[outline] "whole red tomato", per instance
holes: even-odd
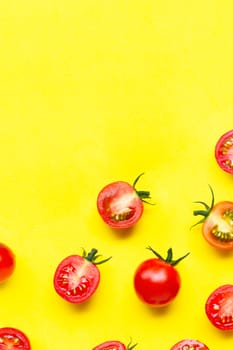
[[[197,340],[187,339],[185,340],[179,341],[179,342],[172,346],[173,347],[169,350],[209,350],[209,348],[204,344]]]
[[[112,340],[110,341],[106,341],[94,347],[92,350],[131,350],[138,344],[131,344],[131,341],[127,346],[121,342],[117,340]]]
[[[144,209],[143,202],[146,202],[145,199],[150,198],[150,192],[146,191],[140,191],[136,190],[136,185],[139,179],[143,174],[142,172],[136,179],[132,185],[126,182],[122,181],[117,181],[109,184],[104,187],[99,193],[97,199],[97,208],[100,215],[104,222],[112,228],[121,229],[127,228],[131,227],[136,224],[141,217]]]
[[[159,254],[150,247],[146,247],[151,251],[158,257],[151,259],[145,261],[140,264],[136,270],[134,277],[134,287],[137,295],[142,301],[151,306],[157,307],[166,305],[170,303],[176,296],[180,288],[181,282],[180,276],[178,272],[174,266],[188,255],[189,253],[182,257],[176,260],[173,260],[173,256],[172,249],[168,249],[167,255],[166,259],[162,258]]]
[[[54,286],[55,290],[62,298],[71,303],[81,303],[89,299],[93,294],[96,290],[99,284],[100,280],[100,273],[98,267],[95,265],[101,264],[109,260],[110,257],[104,260],[97,261],[100,255],[97,255],[97,249],[93,248],[88,254],[84,251],[82,256],[78,255],[71,255],[62,260],[57,267],[54,276]]]
[[[233,249],[233,202],[227,201],[223,201],[218,203],[214,205],[214,194],[211,186],[209,186],[211,191],[212,197],[211,205],[209,207],[205,202],[200,201],[194,202],[202,204],[206,208],[203,210],[196,210],[192,213],[196,216],[199,215],[203,215],[203,218],[193,226],[202,223],[202,232],[204,237],[208,243],[216,248],[223,250],[229,250]]]
[[[230,130],[222,135],[217,142],[215,148],[215,157],[218,164],[220,168],[224,171],[228,173],[233,174],[233,130]]]
[[[223,285],[219,287],[212,292],[207,299],[205,306],[206,315],[212,324],[217,328],[224,331],[227,330],[233,330],[233,285],[227,284],[228,285]]]
[[[4,328],[0,328],[0,349],[8,349],[15,350],[19,349],[24,350],[30,350],[31,346],[28,337],[21,331],[17,329],[10,327],[2,327]]]
[[[1,243],[0,244],[0,282],[2,282],[9,278],[12,274],[15,268],[15,258],[14,254],[11,249],[7,246]]]

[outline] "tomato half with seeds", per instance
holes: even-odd
[[[97,249],[93,248],[88,254],[84,251],[82,256],[80,255],[71,255],[62,260],[57,267],[54,276],[54,286],[55,290],[62,298],[71,303],[81,303],[89,299],[93,295],[97,288],[99,284],[100,280],[100,271],[96,265],[101,264],[109,260],[111,257],[104,260],[98,261],[96,260],[101,256],[97,254]]]
[[[6,280],[11,276],[14,271],[15,267],[15,256],[13,252],[9,247],[4,244],[0,243],[0,282],[2,282]]]
[[[222,135],[217,142],[215,148],[215,157],[218,164],[220,168],[224,171],[228,173],[233,174],[233,130],[230,130]]]
[[[121,342],[117,340],[110,340],[112,341],[107,341],[100,344],[93,348],[92,350],[131,350],[138,344],[133,344],[130,342],[127,346]]]
[[[159,307],[167,305],[173,301],[180,289],[181,279],[179,274],[175,267],[180,261],[186,257],[189,253],[182,257],[176,260],[173,260],[173,256],[172,249],[168,249],[167,255],[166,259],[165,259],[150,247],[146,247],[155,254],[157,258],[149,259],[144,261],[140,264],[136,270],[134,277],[134,286],[136,293],[140,300],[149,305],[153,307]]]
[[[212,188],[210,187],[212,195],[212,201],[210,207],[206,203],[199,201],[195,203],[201,203],[206,208],[203,210],[196,210],[192,213],[195,215],[202,215],[203,219],[196,223],[194,226],[202,222],[202,232],[204,237],[208,243],[216,248],[223,250],[229,250],[233,249],[233,202],[229,201],[223,201],[218,203],[214,205],[214,196]]]
[[[227,284],[219,287],[213,291],[207,299],[205,306],[205,311],[208,318],[213,325],[214,326],[219,329],[225,331],[229,330],[233,330],[233,285]]]
[[[136,185],[139,179],[143,174],[140,174],[136,179],[132,185],[126,182],[122,181],[117,181],[109,184],[104,187],[99,193],[97,199],[97,208],[100,215],[104,222],[112,228],[121,229],[132,227],[134,225],[138,222],[142,215],[144,210],[143,202],[149,203],[145,199],[150,197],[150,192],[146,191],[140,191],[136,190]]]
[[[0,349],[19,350],[30,350],[31,346],[28,337],[21,331],[15,328],[9,327],[2,327],[4,328],[0,328]]]
[[[170,350],[209,350],[209,349],[206,345],[201,342],[197,340],[187,339],[180,341],[174,345],[172,347]]]

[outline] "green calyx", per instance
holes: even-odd
[[[94,248],[92,248],[92,250],[88,253],[87,253],[84,248],[83,251],[82,257],[84,258],[95,265],[98,265],[106,262],[112,258],[113,257],[109,257],[103,260],[97,261],[96,260],[102,255],[97,254],[98,250]]]
[[[172,248],[169,248],[167,252],[167,257],[165,259],[151,247],[149,246],[148,245],[147,249],[153,252],[157,257],[158,258],[168,264],[174,266],[176,265],[182,260],[190,254],[189,252],[183,256],[175,260],[173,260],[173,253]]]
[[[205,203],[206,202],[200,201],[196,201],[193,203],[198,203],[203,205],[205,209],[203,210],[195,210],[193,211],[193,215],[196,216],[200,215],[204,217],[192,226],[191,228],[194,227],[199,224],[203,223],[206,219],[210,213],[213,208],[214,204],[214,193],[212,188],[209,184],[209,186],[211,193],[211,202],[210,206]]]
[[[131,350],[135,348],[137,345],[137,343],[132,344],[132,339],[127,346],[127,350]]]
[[[151,199],[150,192],[148,191],[140,191],[136,190],[136,185],[139,180],[144,173],[140,173],[142,174],[138,175],[133,184],[134,185],[132,185],[135,191],[139,197],[142,201],[143,202],[148,203],[146,204],[154,205],[154,204],[147,201],[144,199]]]

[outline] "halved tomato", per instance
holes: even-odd
[[[140,174],[136,179],[132,185],[124,181],[117,181],[109,184],[104,187],[99,193],[97,199],[97,208],[100,215],[104,222],[112,228],[121,229],[132,227],[135,223],[136,224],[141,217],[144,209],[143,204],[146,198],[150,198],[150,192],[146,191],[140,191],[136,190],[135,186],[139,179],[143,174]]]
[[[202,231],[203,235],[207,242],[213,246],[222,250],[229,250],[233,249],[233,202],[229,201],[223,201],[218,203],[214,205],[214,196],[212,188],[210,187],[212,195],[212,201],[210,207],[205,203],[200,201],[195,202],[204,205],[205,210],[196,210],[192,213],[195,215],[202,215],[203,219],[196,223],[194,226],[200,223],[203,223],[202,227]]]
[[[97,251],[94,247],[88,254],[84,251],[82,256],[78,255],[71,255],[63,259],[59,264],[56,269],[54,276],[54,287],[56,291],[62,298],[71,303],[81,303],[85,301],[91,297],[96,290],[99,284],[100,280],[100,272],[96,265],[100,264],[109,260],[110,258],[103,260],[99,261],[95,260],[101,255],[97,255]]]
[[[106,341],[98,345],[91,350],[132,350],[136,347],[137,343],[133,344],[132,343],[131,341],[127,346],[121,342],[117,340],[113,340],[109,341]]]
[[[15,328],[9,327],[2,327],[4,328],[0,328],[0,349],[19,350],[19,349],[24,350],[30,350],[31,346],[29,340],[25,334],[21,331]]]
[[[204,344],[197,340],[187,339],[179,342],[174,345],[173,346],[170,350],[209,350],[209,348]]]
[[[213,325],[217,328],[221,330],[233,330],[233,285],[227,284],[219,287],[213,291],[207,299],[205,306],[205,311],[208,318]]]
[[[127,350],[127,348],[124,344],[119,341],[111,340],[113,341],[107,341],[98,345],[91,350]]]
[[[205,238],[211,245],[217,248],[224,250],[229,250],[233,249],[233,202],[228,201],[224,201],[216,204],[212,209],[209,215],[203,224],[202,230]]]
[[[215,148],[215,157],[217,162],[221,169],[228,173],[233,174],[233,130],[231,130],[223,134],[217,142]]]

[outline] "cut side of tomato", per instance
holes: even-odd
[[[142,172],[136,179],[132,185],[124,181],[119,181],[113,182],[105,186],[99,193],[97,199],[97,208],[100,215],[104,222],[112,228],[121,229],[132,227],[134,225],[138,222],[142,215],[144,210],[143,203],[146,199],[150,198],[150,192],[146,191],[138,191],[135,187],[139,179],[143,174]]]
[[[100,273],[98,268],[92,263],[87,260],[81,256],[77,255],[71,255],[62,260],[58,266],[55,273],[54,278],[54,286],[57,293],[63,298],[68,301],[72,303],[80,303],[85,301],[90,298],[97,288],[99,284],[100,278]]]
[[[206,345],[201,342],[197,340],[187,339],[180,341],[174,345],[173,346],[170,350],[209,350],[209,349]]]
[[[13,350],[30,350],[31,348],[29,340],[25,334],[21,331],[17,329],[9,327],[3,327],[5,328],[0,328],[0,349]]]
[[[218,164],[221,169],[228,173],[233,174],[233,130],[230,130],[221,136],[219,140],[217,142],[215,148],[215,157]]]
[[[206,240],[213,246],[220,249],[225,250],[229,250],[233,249],[233,202],[227,201],[223,201],[225,202],[220,202],[215,205],[212,209],[209,215],[203,224],[202,229],[203,235]]]
[[[194,210],[193,212],[194,216],[201,215],[203,218],[191,227],[193,227],[202,223],[202,232],[204,237],[208,243],[216,248],[223,250],[229,250],[233,249],[233,202],[227,201],[218,202],[218,203],[214,205],[214,194],[213,190],[210,185],[212,199],[211,200],[211,204],[209,205],[202,201],[196,201],[195,203],[203,204],[204,208],[203,210]]]
[[[100,344],[93,348],[92,350],[127,350],[127,347],[122,343],[119,341],[113,340],[111,341],[107,341]]]
[[[132,226],[139,220],[142,215],[143,211],[143,205],[141,200],[131,185],[127,183],[122,181],[118,181],[108,185],[99,193],[97,200],[97,206],[100,216],[104,219],[105,223],[114,228],[127,228]]]
[[[221,330],[233,330],[233,285],[228,284],[219,287],[211,293],[206,302],[205,307],[206,314],[211,323],[217,328]]]

